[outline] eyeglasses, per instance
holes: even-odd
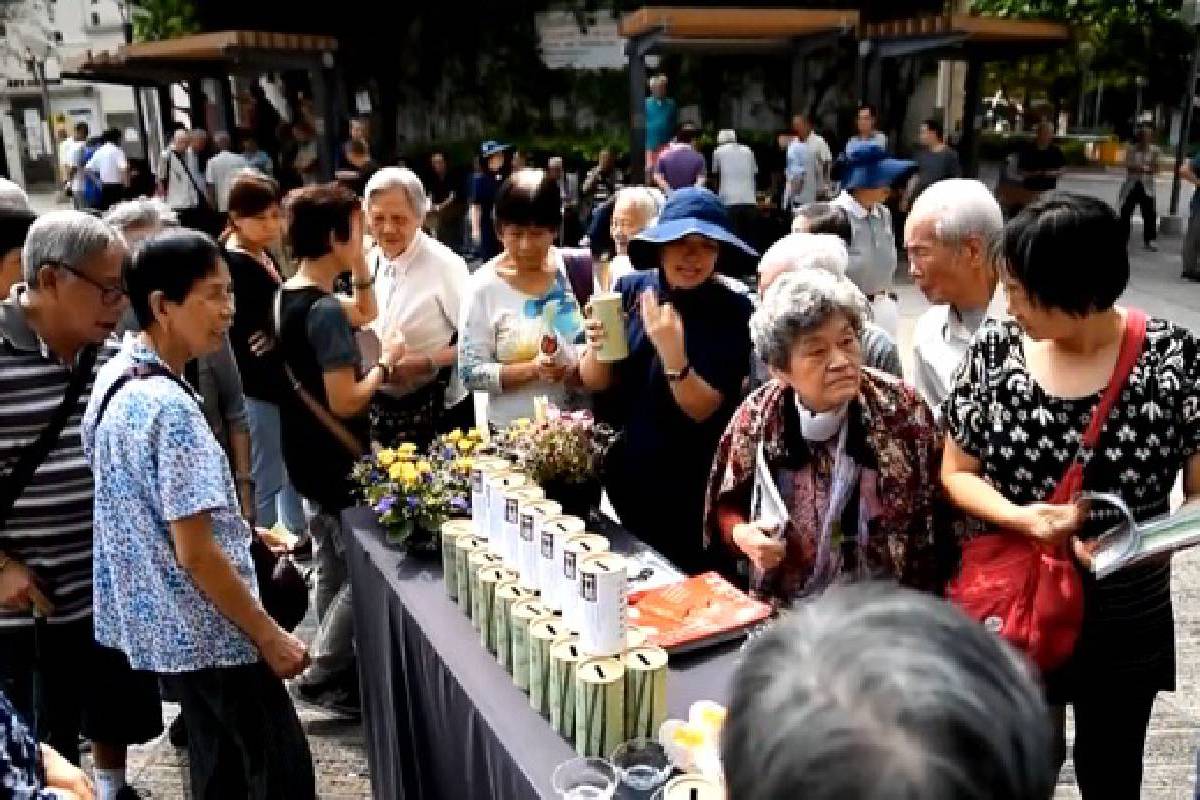
[[[114,306],[119,304],[127,294],[123,286],[109,286],[99,282],[72,265],[61,261],[48,261],[48,263],[63,269],[95,288],[99,291],[102,304],[106,306]]]

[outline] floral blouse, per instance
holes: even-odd
[[[38,746],[29,728],[18,715],[4,694],[0,692],[0,797],[16,800],[54,800],[55,794],[43,788],[42,770]]]
[[[831,578],[811,581],[817,561],[819,526],[803,522],[818,507],[828,507],[831,455],[816,452],[800,433],[794,392],[774,379],[749,396],[738,409],[721,440],[711,476],[706,507],[705,537],[719,536],[718,509],[734,507],[748,519],[757,451],[761,441],[770,471],[791,514],[785,532],[787,550],[777,575],[769,576],[761,593],[786,601],[800,594],[816,592],[835,581],[887,577],[921,590],[939,591],[943,565],[939,565],[933,513],[937,440],[934,417],[912,387],[890,376],[864,367],[859,397],[853,401],[847,418],[846,451],[861,468],[855,499],[847,503],[839,527],[842,532]]]

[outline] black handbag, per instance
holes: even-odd
[[[308,605],[308,588],[304,577],[289,556],[277,554],[269,548],[257,533],[252,530],[250,548],[262,606],[281,628],[292,632],[306,616]],[[95,426],[98,427],[111,399],[122,386],[130,380],[158,376],[165,377],[175,382],[193,399],[197,399],[195,390],[166,367],[151,363],[132,367],[116,379],[107,390],[97,410]]]

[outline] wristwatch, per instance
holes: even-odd
[[[687,378],[691,371],[690,361],[678,371],[664,370],[666,378],[669,383],[677,383]]]

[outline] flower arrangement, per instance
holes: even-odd
[[[461,432],[456,430],[435,440],[425,454],[419,454],[414,444],[406,442],[395,447],[378,449],[364,457],[354,468],[353,477],[361,488],[362,497],[375,513],[391,544],[410,545],[420,536],[432,539],[435,546],[441,526],[446,520],[469,513],[469,477],[473,456],[480,443],[478,431]]]
[[[522,471],[528,474],[538,484],[558,483],[579,484],[597,480],[605,456],[616,435],[609,426],[596,422],[589,411],[562,411],[552,406],[548,406],[543,420],[532,422],[526,419],[515,420],[500,436],[499,449],[508,450]]]

